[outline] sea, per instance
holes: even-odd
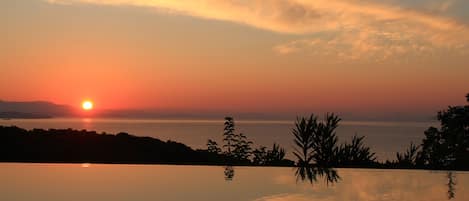
[[[51,118],[49,119],[12,119],[8,120],[4,119],[0,120],[0,125],[5,126],[16,126],[27,129],[39,128],[46,129],[52,128],[57,129],[65,129],[69,128],[81,130],[84,129],[101,133],[105,132],[112,134],[123,132],[138,136],[147,136],[157,138],[164,141],[169,140],[180,142],[185,144],[195,149],[201,149],[206,148],[207,139],[215,140],[219,144],[223,144],[222,137],[224,120],[176,119],[119,119],[97,118]],[[376,155],[378,161],[392,160],[396,160],[396,152],[402,152],[408,147],[411,142],[420,144],[424,136],[424,131],[431,126],[437,126],[439,122],[401,122],[379,121],[341,121],[336,131],[338,137],[340,142],[350,141],[354,135],[365,136],[365,143]],[[235,123],[236,132],[245,134],[253,143],[253,149],[262,146],[271,147],[273,143],[277,143],[285,149],[287,153],[286,157],[290,159],[294,159],[292,154],[293,146],[293,139],[292,130],[294,126],[294,121],[266,120],[237,120]]]

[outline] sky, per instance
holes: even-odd
[[[365,117],[398,115],[405,116],[429,115],[450,105],[465,104],[465,95],[469,90],[469,0],[216,0],[183,0],[179,1],[153,0],[1,0],[0,8],[0,99],[11,101],[43,100],[61,104],[79,106],[84,99],[93,99],[95,108],[119,110],[129,109],[205,113],[228,113],[291,114],[333,112]]]

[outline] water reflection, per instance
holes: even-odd
[[[455,198],[455,192],[456,180],[456,176],[452,173],[454,172],[447,172],[448,184],[447,182],[448,190],[448,199],[452,199]]]
[[[327,168],[311,166],[300,166],[296,168],[295,174],[296,178],[296,182],[300,181],[304,182],[307,181],[311,183],[312,184],[316,182],[317,182],[318,178],[324,178],[324,180],[327,185],[331,184],[336,183],[340,180],[340,177],[335,169],[331,168]],[[232,181],[234,178],[235,174],[235,170],[233,166],[225,166],[224,169],[224,177],[226,181]]]
[[[310,166],[300,166],[296,168],[295,174],[297,182],[301,180],[302,182],[308,181],[312,184],[318,180],[318,177],[322,177],[328,186],[330,182],[331,183],[337,183],[340,178],[340,177],[335,169],[331,168],[327,168]]]
[[[233,166],[226,166],[224,172],[226,182],[227,181],[232,181],[234,177],[235,174]]]
[[[322,171],[324,178],[320,177],[320,169],[309,172],[316,172],[317,183],[311,184],[305,175],[305,182],[296,182],[295,168],[287,167],[239,167],[211,166],[136,165],[124,165],[90,164],[90,168],[84,168],[79,164],[27,164],[1,163],[0,168],[0,201],[99,201],[108,200],[131,201],[153,201],[157,200],[172,201],[200,201],[214,200],[233,201],[345,201],[349,200],[364,201],[441,201],[448,200],[448,182],[452,185],[450,192],[456,193],[450,201],[467,201],[469,197],[469,174],[465,172],[458,172],[418,170],[393,170],[359,169],[348,168],[344,169],[335,169],[341,178],[332,187],[326,185],[328,171]],[[225,182],[223,172],[226,168],[231,176],[232,170],[236,171],[234,180],[230,182]],[[308,169],[303,168],[306,174]]]

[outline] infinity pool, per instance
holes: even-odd
[[[153,165],[113,165],[91,164],[37,164],[15,163],[0,163],[0,201],[151,201],[159,200],[166,201],[312,201],[356,201],[360,200],[367,201],[389,200],[404,201],[431,201],[454,200],[467,201],[469,197],[469,172],[405,170],[345,169],[336,169],[337,177],[336,182],[327,180],[327,175],[316,175],[316,181],[303,180],[295,174],[296,168],[249,167],[195,166]]]

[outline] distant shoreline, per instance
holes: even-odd
[[[32,113],[14,112],[0,112],[0,119],[4,120],[21,119],[49,119],[53,118],[52,116],[48,115]]]

